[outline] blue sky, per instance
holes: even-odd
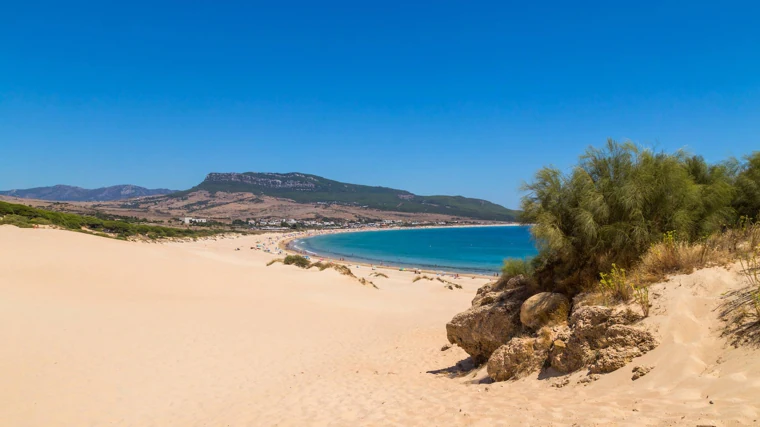
[[[201,181],[207,172],[242,171],[307,172],[349,182],[403,188],[419,194],[457,194],[488,199],[515,208],[519,203],[519,184],[547,163],[567,169],[588,145],[600,145],[609,137],[667,150],[686,148],[714,161],[760,149],[760,2],[724,2],[541,2],[356,2],[155,2],[7,2],[0,6],[0,190],[62,183],[90,187],[129,183],[151,187],[187,188]]]

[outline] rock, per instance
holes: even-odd
[[[532,285],[530,280],[521,275],[520,275],[507,279],[501,278],[495,282],[488,283],[477,290],[472,302],[472,307],[488,304],[493,302],[498,298],[501,293],[507,290],[523,287],[528,287]]]
[[[612,372],[628,364],[633,358],[641,356],[656,347],[656,343],[653,336],[647,331],[624,325],[612,325],[607,330],[605,335],[596,343],[598,347],[603,347],[598,351],[596,360],[591,365],[589,370],[593,373],[607,373]]]
[[[634,358],[640,356],[656,347],[657,343],[650,332],[629,325],[642,317],[629,309],[616,311],[609,307],[593,306],[583,306],[574,310],[570,320],[571,334],[566,340],[555,340],[549,356],[551,366],[560,372],[569,373],[588,366],[591,373],[606,373],[614,371],[627,364]]]
[[[446,326],[448,339],[450,343],[458,345],[474,359],[475,363],[481,363],[486,361],[496,349],[505,344],[520,330],[519,312],[522,304],[529,295],[528,287],[524,283],[522,276],[518,276],[505,284],[502,291],[491,292],[492,287],[477,301],[473,301],[473,307],[464,312],[457,314]]]
[[[548,292],[542,292],[532,296],[525,301],[521,307],[520,314],[520,319],[523,325],[536,330],[550,321],[552,316],[559,310],[565,310],[565,313],[569,312],[570,304],[568,298],[561,294]]]
[[[487,370],[489,377],[496,381],[502,381],[521,378],[542,368],[553,344],[558,337],[566,337],[570,332],[566,324],[552,327],[545,326],[537,333],[537,337],[514,337],[506,344],[498,348],[491,356],[488,361]]]
[[[442,351],[446,351],[450,349],[451,347],[451,345],[447,345],[449,344],[442,346],[443,347],[439,350]]]
[[[588,384],[599,379],[601,377],[600,376],[595,374],[591,374],[581,379],[578,382],[578,384]]]
[[[635,366],[632,370],[632,374],[633,374],[631,379],[634,381],[642,377],[651,371],[653,368],[652,366],[648,366],[638,365],[640,366]]]
[[[547,354],[546,350],[542,350],[537,347],[537,338],[513,338],[506,344],[498,348],[491,356],[488,360],[487,369],[489,377],[496,381],[502,381],[519,378],[538,370],[542,366]]]

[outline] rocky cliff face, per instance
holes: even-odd
[[[249,184],[271,189],[288,189],[311,190],[315,189],[317,180],[312,177],[297,173],[289,174],[265,173],[256,174],[232,173],[209,173],[206,178],[205,182],[223,183],[228,182]]]

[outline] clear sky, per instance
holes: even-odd
[[[520,184],[546,163],[567,169],[587,146],[602,144],[609,136],[670,151],[684,147],[715,161],[760,149],[760,1],[496,2],[294,1],[151,1],[118,2],[4,2],[0,7],[0,189],[66,184],[91,187],[128,183],[185,190],[201,181],[208,172],[251,171],[306,172],[348,182],[408,189],[418,194],[457,194],[488,199],[512,208],[518,206]]]

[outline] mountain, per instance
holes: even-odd
[[[484,200],[455,196],[419,196],[407,191],[389,188],[344,183],[309,174],[297,173],[263,173],[247,172],[245,173],[210,173],[203,182],[189,190],[172,194],[178,197],[197,191],[204,190],[212,193],[221,192],[244,192],[260,195],[290,199],[299,203],[340,204],[366,207],[386,211],[417,213],[436,213],[484,220],[515,221],[519,212]]]
[[[0,191],[0,195],[31,199],[35,199],[53,201],[109,201],[141,197],[148,196],[169,194],[174,192],[173,190],[163,189],[149,189],[142,187],[131,185],[120,185],[94,189],[86,189],[74,186],[60,185],[55,186],[13,190],[7,191]]]

